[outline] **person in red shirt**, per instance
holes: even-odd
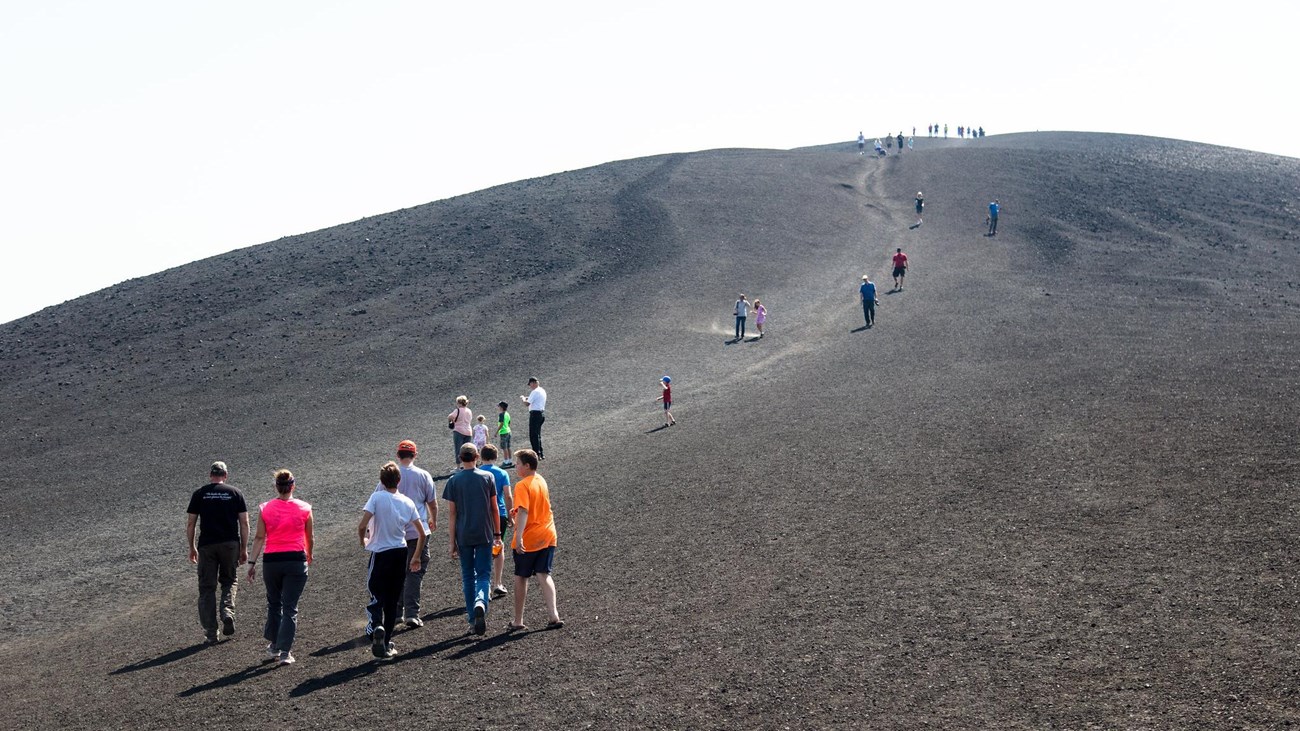
[[[672,400],[671,385],[671,379],[668,375],[661,378],[662,391],[662,395],[655,400],[662,401],[665,419],[665,426],[670,426],[675,424],[675,420],[671,413]]]
[[[902,283],[905,276],[908,264],[908,258],[901,250],[901,248],[897,248],[895,254],[892,259],[893,263],[893,276],[895,283],[895,291],[903,291]]]

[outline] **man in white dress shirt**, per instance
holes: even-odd
[[[540,386],[538,379],[531,377],[528,381],[529,394],[519,397],[528,405],[529,417],[529,437],[531,448],[537,455],[539,459],[544,459],[541,432],[542,426],[545,420],[545,412],[547,396],[545,389]]]

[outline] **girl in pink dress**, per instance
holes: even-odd
[[[756,299],[755,302],[755,321],[756,327],[759,333],[758,337],[761,338],[763,336],[765,320],[766,320],[766,310],[761,301]]]

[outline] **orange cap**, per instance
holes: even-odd
[[[410,440],[402,440],[397,447],[397,452],[410,452],[413,454],[417,454],[417,448],[415,443]]]

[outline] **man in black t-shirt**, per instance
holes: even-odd
[[[199,619],[208,643],[213,644],[218,641],[217,626],[220,618],[222,633],[227,636],[234,634],[235,599],[237,591],[236,568],[247,562],[247,545],[249,533],[249,521],[245,500],[240,490],[224,483],[229,473],[225,463],[217,460],[210,468],[210,483],[192,493],[187,512],[187,541],[190,562],[197,565],[199,595],[198,600]],[[215,592],[219,583],[222,589],[219,618]],[[199,529],[196,544],[196,525]]]

